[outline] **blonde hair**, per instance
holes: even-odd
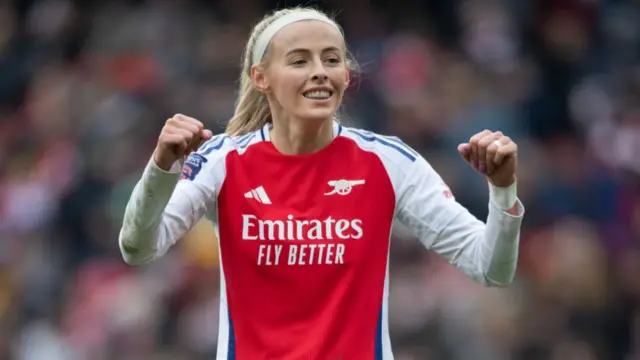
[[[243,65],[240,80],[239,92],[234,114],[227,126],[225,132],[230,135],[237,136],[246,134],[261,129],[263,126],[272,121],[270,108],[266,95],[254,88],[252,84],[251,73],[253,54],[258,39],[268,26],[285,15],[302,12],[311,12],[326,19],[326,21],[331,23],[339,29],[341,29],[335,21],[322,12],[312,8],[300,7],[279,10],[267,15],[255,26],[251,35],[246,45],[243,57]],[[268,49],[261,60],[261,63],[267,57]],[[352,62],[347,60],[348,67]]]

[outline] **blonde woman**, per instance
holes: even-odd
[[[434,251],[474,280],[487,286],[508,286],[515,275],[520,227],[524,210],[516,195],[516,144],[500,132],[482,131],[457,148],[463,158],[487,178],[490,195],[489,214],[485,224],[456,202],[439,175],[421,156],[398,139],[340,125],[335,116],[351,77],[342,29],[329,17],[313,9],[297,8],[277,11],[265,17],[254,29],[245,50],[238,103],[225,134],[214,136],[198,120],[179,114],[166,121],[155,151],[129,201],[119,239],[123,257],[128,264],[144,264],[164,254],[178,240],[204,215],[213,219],[219,236],[221,279],[221,302],[217,359],[262,360],[393,359],[387,321],[389,239],[394,218],[409,227],[428,250]],[[184,153],[190,154],[183,164]]]

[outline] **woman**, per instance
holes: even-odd
[[[515,175],[517,145],[499,132],[483,131],[458,147],[461,156],[488,179],[490,192],[489,216],[485,225],[456,202],[440,177],[421,156],[397,139],[342,126],[334,119],[350,76],[343,33],[337,24],[319,11],[298,8],[278,11],[266,17],[255,28],[247,44],[241,78],[240,98],[225,135],[213,136],[199,121],[179,114],[168,120],[161,133],[156,150],[129,202],[119,240],[124,259],[130,264],[144,264],[163,254],[203,216],[212,216],[218,228],[221,263],[221,308],[218,359],[393,359],[387,324],[389,234],[393,218],[411,228],[426,248],[439,254],[476,281],[488,286],[507,286],[514,277],[523,207],[517,199]],[[192,153],[182,165],[184,153]]]

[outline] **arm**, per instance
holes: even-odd
[[[516,182],[507,188],[501,188],[490,185],[489,213],[486,224],[476,218],[457,202],[453,198],[440,176],[422,157],[416,159],[399,190],[397,216],[400,221],[410,228],[413,232],[427,248],[437,253],[474,280],[487,286],[507,286],[512,282],[516,271],[520,230],[524,209],[520,202],[516,197]]]
[[[175,162],[169,171],[165,171],[156,165],[153,159],[149,161],[140,180],[135,187],[126,208],[122,227],[120,232],[119,243],[124,260],[131,265],[139,265],[147,263],[162,255],[191,229],[214,204],[215,195],[214,184],[211,174],[213,165],[202,156],[198,154],[192,154],[187,161],[190,173],[190,179],[179,180],[182,167],[180,162]],[[193,170],[203,172],[196,178]]]

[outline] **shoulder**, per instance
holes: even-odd
[[[197,152],[195,153],[202,157],[211,158],[223,158],[231,152],[236,151],[242,154],[251,146],[265,140],[265,137],[262,129],[239,136],[233,136],[226,134],[221,134],[213,136],[211,139],[201,145]]]
[[[417,152],[397,137],[379,134],[363,129],[348,127],[343,127],[339,135],[348,138],[354,142],[360,149],[374,153],[385,163],[390,163],[402,166],[406,166],[412,164],[421,157]]]
[[[233,136],[226,134],[221,134],[215,135],[210,139],[201,145],[197,151],[190,154],[185,161],[181,177],[182,179],[193,180],[200,172],[213,173],[220,173],[224,174],[224,161],[231,153],[244,154],[248,148],[264,140],[264,136],[261,129],[250,133],[238,136]]]
[[[406,184],[406,179],[418,168],[422,166],[425,161],[423,157],[416,151],[396,137],[378,134],[373,132],[357,128],[343,127],[340,132],[340,136],[347,138],[353,142],[360,150],[369,152],[375,155],[378,160],[382,163],[396,193],[401,192]]]

